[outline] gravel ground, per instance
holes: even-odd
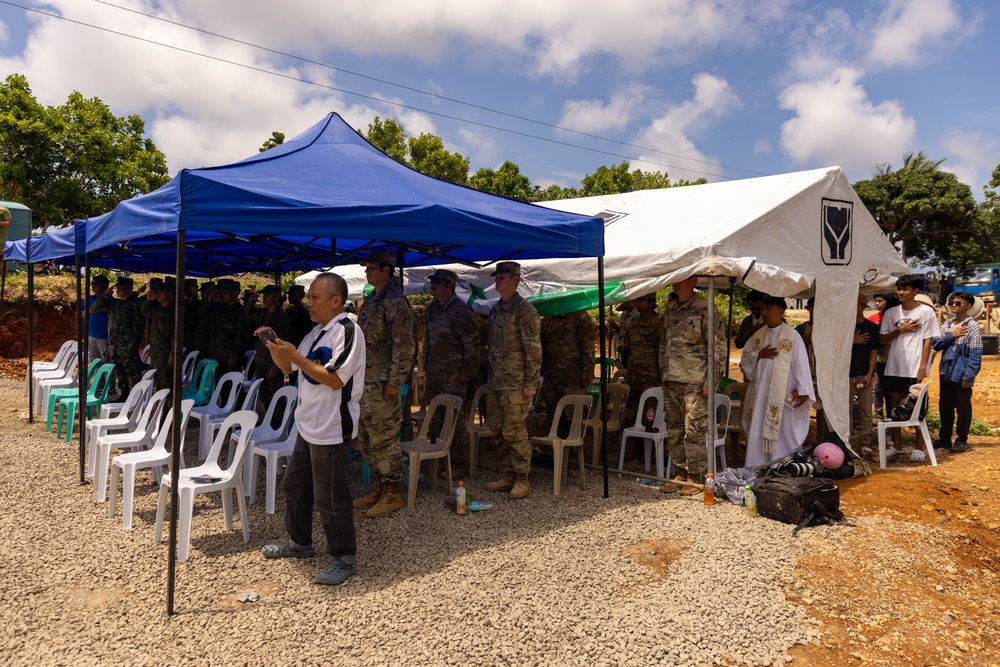
[[[218,494],[197,497],[189,561],[177,565],[176,616],[165,618],[167,547],[152,544],[156,491],[147,473],[139,476],[133,530],[122,531],[120,516],[108,519],[105,505],[95,505],[93,486],[78,485],[77,448],[44,432],[44,423],[27,424],[22,382],[2,378],[0,388],[0,468],[0,663],[20,665],[275,664],[288,665],[639,665],[784,664],[789,647],[819,639],[804,611],[784,597],[803,538],[791,538],[791,526],[753,517],[724,501],[709,509],[696,497],[665,496],[630,479],[612,478],[611,499],[603,499],[600,474],[589,474],[585,491],[574,472],[560,497],[551,495],[551,473],[538,466],[532,473],[533,496],[520,502],[481,489],[495,475],[489,469],[467,485],[482,500],[493,500],[495,509],[460,518],[443,507],[443,482],[436,495],[421,487],[415,509],[359,524],[359,574],[340,587],[320,587],[312,579],[328,559],[264,561],[259,548],[283,537],[280,493],[276,515],[264,513],[262,479],[258,503],[250,508],[251,543],[244,545],[239,530],[225,532]],[[236,599],[248,589],[259,593],[258,602],[245,604]],[[324,546],[318,520],[314,521],[317,546]],[[823,527],[816,535],[851,529]]]

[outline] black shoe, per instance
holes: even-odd
[[[935,450],[939,449],[943,449],[948,451],[952,451],[952,445],[950,441],[946,441],[940,439],[931,441]]]
[[[966,442],[962,441],[958,441],[954,443],[951,449],[952,452],[957,453],[968,451],[970,449],[970,445]]]

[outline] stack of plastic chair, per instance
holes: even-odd
[[[413,441],[400,443],[400,450],[409,457],[408,509],[414,508],[421,462],[428,460],[432,462],[430,477],[431,490],[435,491],[438,474],[438,460],[444,458],[446,465],[448,488],[452,488],[452,473],[450,449],[462,404],[462,397],[450,394],[439,394],[432,399],[427,410],[427,418],[423,421],[418,435]],[[444,410],[444,416],[441,431],[436,440],[432,441],[428,438],[428,430],[437,410]]]
[[[213,359],[201,359],[196,365],[191,386],[183,390],[182,399],[190,399],[194,400],[196,406],[201,406],[207,404],[210,400],[213,394],[215,387],[215,372],[218,362]]]
[[[43,392],[48,389],[44,396],[44,400],[47,402],[46,407],[47,412],[46,431],[50,432],[58,401],[63,398],[70,397],[79,397],[77,377],[75,375],[71,378],[66,380],[66,384],[59,386],[52,384],[47,381],[43,383]],[[96,359],[90,362],[87,373],[87,384],[88,390],[96,372],[101,363],[101,359]]]
[[[113,375],[115,364],[108,364],[100,365],[90,384],[84,404],[88,418],[92,417],[103,405],[108,403],[108,396],[111,385],[115,383]],[[80,407],[79,395],[61,398],[58,407],[57,438],[61,433],[65,415],[66,431],[65,440],[70,443],[74,427],[75,418]]]
[[[101,417],[88,421],[87,425],[90,434],[88,440],[89,449],[88,466],[88,475],[93,476],[96,468],[97,448],[96,444],[100,436],[114,432],[131,432],[137,427],[142,414],[152,394],[153,384],[151,380],[143,380],[133,386],[125,401],[120,404],[116,412],[105,414],[106,410],[110,404],[103,405]]]
[[[78,356],[75,346],[64,358],[61,366],[50,370],[44,370],[33,373],[32,380],[35,384],[33,393],[34,403],[34,410],[36,414],[45,414],[47,405],[47,396],[51,388],[75,386]]]
[[[191,412],[191,419],[198,421],[199,439],[198,460],[205,460],[212,440],[213,430],[210,425],[211,421],[222,420],[235,410],[236,403],[239,397],[243,374],[238,371],[233,371],[222,376],[215,389],[210,401],[200,406],[195,398],[196,405]]]
[[[578,448],[579,468],[582,488],[585,488],[585,465],[583,452],[585,424],[593,405],[593,400],[589,394],[572,394],[562,397],[556,406],[554,415],[548,436],[538,436],[530,438],[532,444],[552,447],[554,456],[553,471],[554,475],[553,490],[554,495],[559,495],[563,478],[568,474],[569,448]],[[569,429],[566,437],[560,437],[558,433],[562,419],[569,411],[573,411],[569,419]]]
[[[182,367],[182,385],[185,389],[190,386],[193,379],[199,352],[197,349],[186,354]]]
[[[178,539],[178,561],[188,560],[194,496],[201,493],[221,492],[226,530],[232,530],[232,492],[236,495],[240,512],[244,542],[249,542],[249,530],[245,499],[242,488],[243,478],[242,472],[249,455],[249,439],[258,417],[253,411],[238,411],[226,417],[212,445],[205,463],[196,467],[187,469],[179,478],[177,491],[179,500],[178,507],[179,524]],[[164,475],[160,483],[154,538],[154,543],[160,543],[166,510],[166,499],[171,487],[171,475]],[[221,467],[220,462],[223,445],[229,441],[230,434],[233,429],[239,429],[240,435],[236,447],[233,463],[226,468]]]
[[[135,429],[131,432],[102,434],[92,446],[96,447],[95,466],[95,484],[98,502],[104,502],[106,498],[108,468],[112,450],[117,449],[138,450],[152,447],[161,427],[161,418],[164,407],[171,390],[163,389],[153,394],[142,413]]]
[[[108,517],[114,517],[119,475],[122,477],[123,516],[123,529],[130,529],[132,524],[135,481],[136,471],[144,469],[152,469],[155,481],[159,483],[163,476],[163,469],[169,466],[172,449],[173,408],[169,408],[165,419],[156,436],[154,444],[147,450],[117,455],[111,461],[111,493],[108,513]],[[188,417],[193,406],[193,399],[182,401],[181,410],[180,444],[182,448]],[[181,459],[181,468],[184,468],[183,455]]]
[[[470,477],[475,477],[481,452],[481,447],[485,445],[482,440],[490,436],[490,426],[488,422],[486,403],[489,386],[485,383],[477,389],[468,410],[465,426],[470,439],[469,462],[469,469]],[[499,472],[500,464],[499,447],[497,447],[498,456],[497,468]]]
[[[651,465],[651,450],[655,448],[656,460],[656,477],[664,478],[665,471],[664,454],[664,443],[667,437],[665,420],[663,391],[661,387],[654,387],[645,390],[639,400],[635,424],[623,430],[622,435],[619,462],[619,471],[624,469],[626,442],[629,437],[638,438],[645,440],[645,471],[650,473]],[[647,431],[643,423],[644,412],[649,401],[655,401],[652,431]]]
[[[609,398],[609,408],[607,412],[607,431],[608,435],[622,429],[624,425],[624,418],[630,387],[622,383],[612,383],[607,386],[607,391]],[[601,447],[604,440],[604,434],[601,417],[602,403],[600,396],[597,397],[597,405],[591,416],[585,423],[585,427],[591,429],[593,433],[593,444],[592,465],[597,466],[599,462]]]
[[[34,380],[35,375],[42,372],[47,372],[64,368],[71,350],[75,348],[77,341],[71,339],[63,343],[52,361],[33,361],[31,367],[31,373],[26,373],[24,394],[28,396],[29,387]]]

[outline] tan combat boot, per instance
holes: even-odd
[[[500,479],[486,484],[484,489],[494,492],[510,492],[514,485],[514,473],[505,473]]]
[[[685,486],[679,491],[679,495],[683,495],[685,496],[698,494],[703,492],[704,487],[700,485],[700,480],[694,477],[689,477],[685,480],[690,484],[696,484],[700,486]]]
[[[509,496],[512,499],[522,499],[528,496],[531,491],[530,485],[527,474],[515,474],[512,488],[511,488]]]
[[[383,492],[377,504],[370,508],[365,515],[368,518],[378,518],[386,516],[403,507],[404,502],[398,490],[399,482],[386,482],[383,486]]]
[[[663,485],[658,489],[663,493],[673,493],[678,491],[684,487],[673,482],[685,482],[687,478],[685,474],[678,474],[673,478],[672,482]]]
[[[355,509],[367,509],[372,507],[378,503],[383,494],[384,489],[381,477],[376,473],[372,472],[375,479],[375,489],[368,495],[352,502]]]

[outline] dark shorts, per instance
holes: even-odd
[[[903,377],[887,375],[883,377],[885,381],[882,391],[892,394],[907,394],[911,385],[919,383],[915,377]]]

